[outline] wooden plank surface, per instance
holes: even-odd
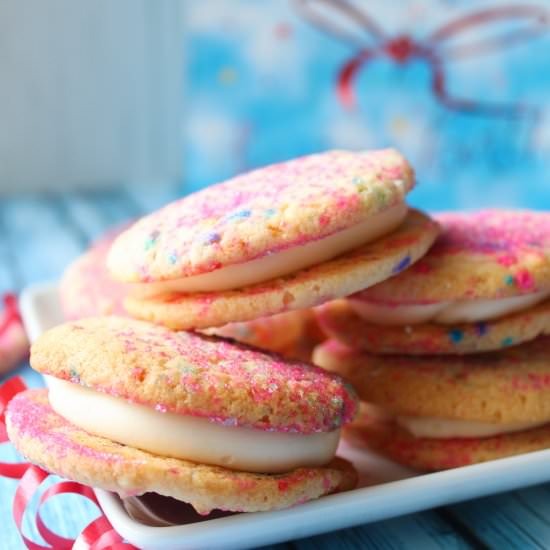
[[[436,512],[428,511],[389,520],[382,521],[367,525],[318,536],[294,542],[293,546],[298,550],[349,550],[362,549],[399,550],[405,548],[428,550],[450,549],[459,550],[477,547],[456,530]]]
[[[17,196],[3,199],[0,208],[0,292],[19,290],[25,285],[47,279],[58,279],[66,265],[107,229],[158,207],[179,194],[177,190],[157,190],[151,188],[135,190],[122,189],[106,193],[67,193],[62,196],[42,195]],[[269,550],[351,549],[356,548],[390,550],[396,549],[483,548],[550,548],[550,484],[476,500],[439,510],[429,511],[276,546]],[[80,497],[60,496],[48,503],[44,511],[45,520],[61,535],[74,537],[96,514],[95,508]],[[0,478],[0,549],[24,548],[11,519],[11,504],[16,481]],[[0,448],[0,461],[13,461],[19,459],[11,446],[3,444]],[[40,384],[39,378],[26,366],[19,370],[30,385]],[[40,540],[28,517],[25,522],[25,531]]]

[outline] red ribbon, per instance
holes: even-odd
[[[80,550],[100,550],[113,549],[138,550],[133,545],[124,542],[121,536],[116,532],[103,512],[92,489],[77,482],[69,481],[64,481],[56,483],[43,492],[40,497],[38,507],[34,512],[35,516],[35,523],[38,531],[48,546],[36,543],[24,535],[22,531],[23,518],[31,501],[43,482],[49,477],[48,473],[37,466],[27,463],[0,463],[0,476],[12,478],[20,480],[16,489],[12,510],[16,526],[24,543],[29,550],[64,550],[73,548]],[[60,494],[76,494],[85,497],[97,506],[101,515],[85,527],[76,539],[65,538],[51,531],[45,524],[40,513],[42,505],[50,498]],[[14,377],[4,383],[0,388],[0,443],[8,441],[5,425],[5,411],[8,403],[16,394],[26,389],[26,385],[20,377]]]
[[[17,299],[15,295],[11,293],[7,293],[3,296],[4,308],[4,314],[2,319],[0,322],[0,336],[9,328],[12,323],[16,322],[21,323],[21,318],[19,312],[17,303]]]
[[[536,110],[520,104],[495,103],[465,98],[456,97],[446,89],[446,63],[461,59],[500,51],[549,32],[550,28],[550,10],[542,6],[519,4],[485,9],[462,16],[449,22],[421,41],[407,34],[392,37],[386,34],[372,16],[346,0],[327,0],[315,3],[310,0],[300,0],[298,4],[303,15],[313,24],[325,32],[353,45],[356,53],[342,65],[338,73],[336,85],[337,96],[344,107],[350,109],[358,105],[352,84],[358,72],[375,58],[387,57],[401,66],[413,59],[423,60],[432,71],[431,89],[434,96],[445,108],[463,112],[495,116],[522,116],[529,113],[536,114]],[[475,41],[464,40],[453,45],[452,40],[475,28],[484,33]],[[499,34],[487,32],[501,23],[516,23],[524,25]],[[323,13],[314,7],[320,5],[333,12]],[[361,29],[362,38],[349,30]]]

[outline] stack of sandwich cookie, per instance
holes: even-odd
[[[345,433],[355,444],[374,449],[405,465],[421,470],[437,470],[457,467],[543,449],[550,448],[550,340],[546,337],[510,349],[469,356],[406,356],[374,355],[345,347],[333,340],[324,343],[315,350],[314,359],[316,363],[345,376],[355,387],[361,399],[371,405]]]
[[[173,331],[144,322],[114,316],[88,319],[62,325],[45,333],[32,347],[31,365],[49,378],[49,390],[28,390],[11,401],[5,418],[10,439],[24,456],[52,472],[93,486],[130,495],[152,491],[190,503],[202,514],[214,509],[237,511],[256,511],[282,508],[355,486],[356,474],[350,464],[335,457],[341,427],[354,417],[357,402],[353,390],[337,376],[307,364],[282,360],[247,347],[191,333]]]
[[[314,306],[358,291],[378,283],[413,264],[428,250],[438,233],[437,225],[424,214],[407,208],[403,199],[414,183],[414,175],[407,161],[395,150],[359,153],[337,151],[305,157],[258,170],[211,187],[175,202],[139,221],[117,238],[110,251],[108,263],[113,278],[133,286],[125,305],[131,315],[177,329],[203,329]]]
[[[353,419],[357,404],[353,390],[337,376],[305,363],[288,360],[233,341],[243,339],[257,346],[307,358],[314,342],[323,339],[309,308],[357,292],[408,269],[426,253],[439,233],[438,224],[422,213],[408,208],[404,197],[414,184],[413,170],[396,150],[356,153],[337,151],[314,155],[257,170],[183,198],[146,217],[120,234],[109,249],[107,265],[118,283],[106,287],[106,300],[72,301],[76,288],[101,298],[102,280],[89,268],[90,262],[105,263],[106,246],[93,247],[86,260],[69,269],[61,289],[67,317],[77,320],[47,332],[33,347],[31,365],[49,378],[49,390],[30,390],[10,403],[7,419],[10,438],[21,453],[50,471],[93,486],[133,495],[151,491],[190,503],[202,514],[214,509],[234,511],[273,510],[355,486],[357,475],[350,464],[335,457],[341,427]],[[133,317],[107,316],[78,319],[95,313],[119,312],[121,304]],[[183,330],[208,331],[212,336]]]
[[[364,418],[353,434],[363,431],[362,443],[381,449],[406,464],[425,469],[446,468],[547,447],[548,443],[535,428],[549,421],[544,410],[531,402],[544,396],[538,392],[544,378],[544,358],[550,350],[545,334],[550,332],[550,215],[536,212],[486,211],[475,213],[437,215],[443,232],[429,253],[409,270],[378,285],[351,296],[348,300],[325,305],[320,309],[319,318],[323,328],[334,340],[317,349],[314,356],[317,364],[349,376],[363,401],[383,407],[382,422],[380,414]],[[511,417],[488,414],[493,399],[507,408],[512,398],[526,401],[524,410],[518,413],[519,406],[510,408]],[[438,407],[440,402],[455,404],[449,410]],[[506,377],[507,385],[501,387],[501,376]],[[529,387],[536,395],[524,394]]]

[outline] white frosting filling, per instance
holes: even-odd
[[[531,429],[545,424],[548,422],[523,422],[504,424],[498,424],[460,420],[455,420],[431,417],[399,416],[395,418],[395,422],[416,437],[434,438],[438,439],[455,438],[481,438]]]
[[[541,302],[550,296],[550,290],[530,294],[505,298],[480,300],[466,300],[450,302],[440,302],[432,304],[400,305],[388,305],[356,299],[350,299],[350,304],[357,313],[365,320],[380,325],[409,325],[430,322],[445,324],[468,323],[492,320],[498,318],[527,309]]]
[[[294,433],[272,432],[246,428],[224,426],[204,418],[180,415],[168,412],[160,412],[150,407],[136,404],[65,381],[48,376],[49,398],[53,410],[70,422],[90,433],[162,456],[184,459],[199,463],[216,465],[237,470],[262,473],[279,473],[303,466],[317,466],[326,464],[334,458],[340,435],[340,430],[305,435]]]
[[[400,225],[406,217],[408,210],[406,203],[402,202],[352,227],[323,238],[301,245],[295,246],[249,261],[224,267],[211,272],[158,283],[141,283],[130,285],[134,295],[147,296],[172,292],[186,292],[219,291],[239,288],[273,279],[325,261],[372,241],[389,233]]]

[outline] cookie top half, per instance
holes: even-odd
[[[40,372],[127,400],[152,407],[159,411],[202,417],[226,425],[286,432],[310,433],[332,431],[350,420],[356,412],[356,398],[354,392],[341,378],[305,363],[286,361],[276,355],[266,354],[252,348],[223,340],[192,333],[171,331],[166,328],[135,320],[113,316],[86,319],[61,325],[44,333],[33,346],[31,352],[31,366]]]
[[[367,287],[378,283],[406,269],[424,255],[435,240],[439,230],[437,223],[419,211],[410,209],[404,222],[392,233],[321,264],[262,283],[239,289],[214,292],[184,293],[171,293],[143,298],[130,296],[124,301],[125,308],[132,316],[161,324],[174,329],[201,329],[221,326],[231,322],[247,321],[270,315],[313,307],[334,299],[345,297]]]
[[[401,202],[414,183],[414,175],[411,167],[397,151],[388,149],[368,152],[332,151],[300,158],[252,171],[185,197],[140,220],[115,241],[108,259],[109,268],[114,277],[125,282],[159,282],[212,272],[223,267],[259,258],[291,247],[305,244],[349,228]]]
[[[452,300],[511,297],[550,289],[550,212],[486,210],[467,213],[441,213],[434,216],[441,226],[441,234],[428,254],[410,269],[391,279],[357,294],[354,298],[389,304],[424,303]]]

